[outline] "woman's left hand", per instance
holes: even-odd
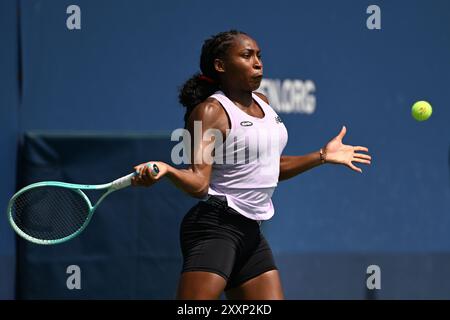
[[[344,125],[341,132],[324,147],[325,159],[326,163],[342,164],[358,172],[362,173],[362,170],[358,167],[354,166],[352,162],[357,162],[370,165],[371,163],[371,157],[372,156],[356,152],[359,151],[368,152],[368,148],[360,146],[356,146],[346,145],[341,142],[346,133],[346,128]]]

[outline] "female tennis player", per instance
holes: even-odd
[[[163,162],[151,161],[159,166],[160,172],[154,177],[146,164],[135,166],[139,173],[132,181],[133,185],[150,186],[165,176],[186,193],[201,200],[183,218],[180,231],[180,240],[183,257],[183,266],[177,292],[177,299],[219,299],[223,291],[229,299],[284,299],[280,277],[269,245],[260,231],[261,222],[270,219],[274,213],[271,197],[278,182],[290,178],[325,163],[344,165],[357,172],[363,171],[352,163],[370,164],[371,156],[359,152],[368,152],[367,147],[346,145],[342,141],[347,129],[343,127],[338,135],[319,150],[303,156],[286,156],[281,153],[287,141],[286,128],[264,95],[256,92],[263,76],[263,67],[260,48],[254,39],[243,32],[232,30],[214,35],[205,41],[202,48],[200,63],[201,73],[196,74],[187,81],[180,91],[179,100],[186,108],[185,120],[186,128],[199,143],[192,143],[191,163],[187,169],[177,169]],[[202,137],[208,130],[216,129],[222,135],[213,139],[204,139],[194,136],[196,123],[200,125]]]

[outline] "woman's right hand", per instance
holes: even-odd
[[[168,171],[169,167],[166,163],[157,161],[148,161],[150,162],[143,163],[136,166],[134,168],[137,174],[131,180],[131,184],[134,186],[141,186],[148,187],[154,184],[160,180]],[[159,172],[155,175],[152,174],[152,170],[150,164],[155,164],[159,167]]]

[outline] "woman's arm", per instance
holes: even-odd
[[[371,165],[371,155],[356,152],[359,151],[368,152],[367,147],[346,145],[341,142],[346,133],[346,128],[345,125],[337,136],[327,143],[325,147],[319,151],[303,156],[281,156],[280,161],[280,168],[279,181],[291,178],[303,172],[313,168],[323,163],[340,164],[344,165],[355,171],[362,173],[362,169],[355,166],[353,162]]]
[[[227,126],[227,118],[223,110],[217,103],[208,100],[198,105],[192,112],[186,125],[191,137],[191,163],[187,169],[177,169],[166,163],[155,161],[150,162],[157,164],[160,170],[158,175],[152,176],[150,170],[145,163],[139,165],[134,168],[140,173],[132,181],[132,185],[150,186],[155,183],[165,175],[178,188],[192,196],[198,198],[204,197],[208,192],[210,177],[212,169],[213,157],[212,151],[213,149],[214,139],[204,141],[202,138],[207,130],[212,129],[218,129],[223,133],[226,129],[222,131],[224,125]],[[201,132],[201,136],[195,136],[194,125],[195,121],[201,121],[196,125],[201,124],[201,131],[197,130],[197,132]]]
[[[290,156],[282,155],[280,158],[280,166],[279,181],[286,180],[306,171],[311,169],[322,164],[319,151],[305,155],[299,156]]]

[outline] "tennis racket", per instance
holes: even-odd
[[[72,239],[80,234],[86,227],[90,221],[94,212],[105,198],[113,192],[127,187],[131,185],[131,179],[139,173],[135,172],[106,184],[96,185],[87,185],[75,184],[53,181],[45,181],[32,184],[23,188],[13,195],[8,204],[7,213],[10,224],[17,234],[28,241],[38,244],[49,245],[61,243]],[[81,190],[103,190],[105,191],[93,206],[87,195]],[[159,167],[155,164],[149,163],[148,165],[151,169],[151,174],[155,176],[159,173]]]

